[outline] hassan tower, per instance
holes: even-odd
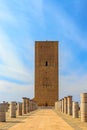
[[[35,41],[35,95],[34,99],[38,104],[40,106],[54,106],[54,103],[58,100],[59,94],[59,83],[58,78],[59,80],[58,73],[58,41]]]

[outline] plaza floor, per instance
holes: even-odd
[[[0,130],[87,130],[87,123],[84,123],[80,121],[80,118],[74,119],[73,120],[72,116],[67,115],[60,112],[56,111],[52,109],[40,109],[35,111],[22,116],[17,116],[17,118],[7,118],[7,121],[5,122],[0,123]]]
[[[67,123],[52,110],[50,109],[43,109],[41,110],[40,110],[30,116],[26,119],[22,121],[16,125],[12,126],[14,127],[9,128],[9,130],[75,130]]]

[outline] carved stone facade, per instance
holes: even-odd
[[[54,106],[55,103],[58,99],[58,91],[59,93],[58,88],[59,88],[58,85],[58,41],[36,41],[35,44],[35,96],[34,100],[38,103],[39,106]]]

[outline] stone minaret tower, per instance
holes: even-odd
[[[58,74],[58,41],[36,41],[35,44],[35,96],[34,100],[38,103],[39,106],[54,106],[54,104],[58,99],[59,93],[58,95],[59,91],[59,86],[58,82],[59,84],[58,77],[59,79]]]

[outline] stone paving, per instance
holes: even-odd
[[[73,130],[87,130],[87,122],[81,122],[81,119],[79,118],[73,118],[73,117],[66,114],[62,113],[58,111],[53,110],[57,113],[58,117],[59,116],[65,121],[72,127],[75,129]]]
[[[41,110],[40,110],[30,116],[26,119],[10,128],[8,129],[11,130],[75,130],[69,125],[60,117],[51,109],[43,109]]]
[[[9,113],[6,114],[6,122],[0,122],[0,130],[7,130],[11,127],[22,122],[23,122],[23,120],[29,117],[34,113],[39,110],[35,110],[37,111],[34,111],[22,116],[18,116],[15,118],[11,118],[9,117]]]
[[[7,118],[7,121],[5,122],[0,122],[0,130],[87,130],[87,123],[84,123],[80,121],[80,118],[76,118],[74,119],[73,117],[62,113],[54,110],[52,109],[40,109],[35,111],[34,111],[22,116],[17,116],[17,118]]]

